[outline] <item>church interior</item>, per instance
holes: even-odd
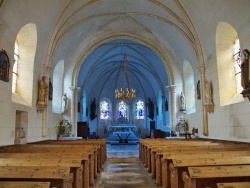
[[[96,145],[98,140],[105,141],[110,150],[100,154],[101,158],[115,149],[119,154],[121,147],[128,148],[130,153],[137,152],[133,157],[140,161],[138,168],[143,164],[146,168],[145,174],[154,172],[151,167],[154,163],[146,160],[147,153],[151,148],[153,156],[153,144],[162,145],[156,138],[167,140],[175,145],[175,140],[197,140],[235,143],[246,147],[250,140],[250,68],[249,64],[250,48],[250,27],[249,0],[212,0],[208,1],[192,0],[37,0],[0,0],[0,146],[4,148],[54,141],[59,143],[63,141],[78,144],[84,141]],[[118,157],[114,154],[108,155],[109,163],[130,154],[123,153]],[[140,184],[146,187],[158,187],[149,179],[148,185]],[[90,176],[88,185],[94,186],[91,171]],[[161,187],[165,180],[159,179],[157,185]],[[115,185],[109,185],[102,188],[115,188]],[[96,168],[104,161],[100,160]],[[72,187],[78,187],[76,182]],[[104,146],[102,141],[99,148]],[[124,185],[125,188],[134,186]]]

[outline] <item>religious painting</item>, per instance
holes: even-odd
[[[0,53],[0,80],[2,80],[6,82],[10,81],[9,80],[9,69],[10,65],[8,56],[5,50],[1,50]]]

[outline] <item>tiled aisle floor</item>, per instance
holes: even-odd
[[[144,168],[138,157],[139,155],[139,145],[107,145],[107,156],[108,158],[105,164],[104,170],[102,172],[99,176],[95,186],[92,188],[156,188],[156,186],[149,175]]]

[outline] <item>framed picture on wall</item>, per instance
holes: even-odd
[[[2,80],[6,82],[10,81],[9,80],[9,66],[10,68],[9,58],[5,50],[1,50],[0,53],[0,80]]]

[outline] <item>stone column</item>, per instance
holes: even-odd
[[[201,82],[201,97],[202,95],[201,99],[202,105],[203,123],[203,134],[204,136],[208,136],[208,118],[206,109],[205,100],[205,91],[206,93],[205,88],[205,66],[203,65],[201,66],[199,66],[198,69],[200,74]]]
[[[77,94],[80,90],[81,88],[79,87],[71,86],[68,88],[72,91],[71,104],[71,117],[72,131],[72,135],[73,133],[76,137],[77,133]]]
[[[166,90],[167,88],[169,92],[169,98],[170,100],[169,102],[170,106],[169,104],[170,108],[170,125],[174,126],[174,125],[176,122],[176,100],[175,91],[176,85],[169,85],[171,86],[166,86]]]
[[[162,110],[163,118],[162,116],[163,120],[163,125],[166,125],[166,120],[165,122],[166,118],[166,110],[165,103],[166,101],[165,96],[162,96]]]

